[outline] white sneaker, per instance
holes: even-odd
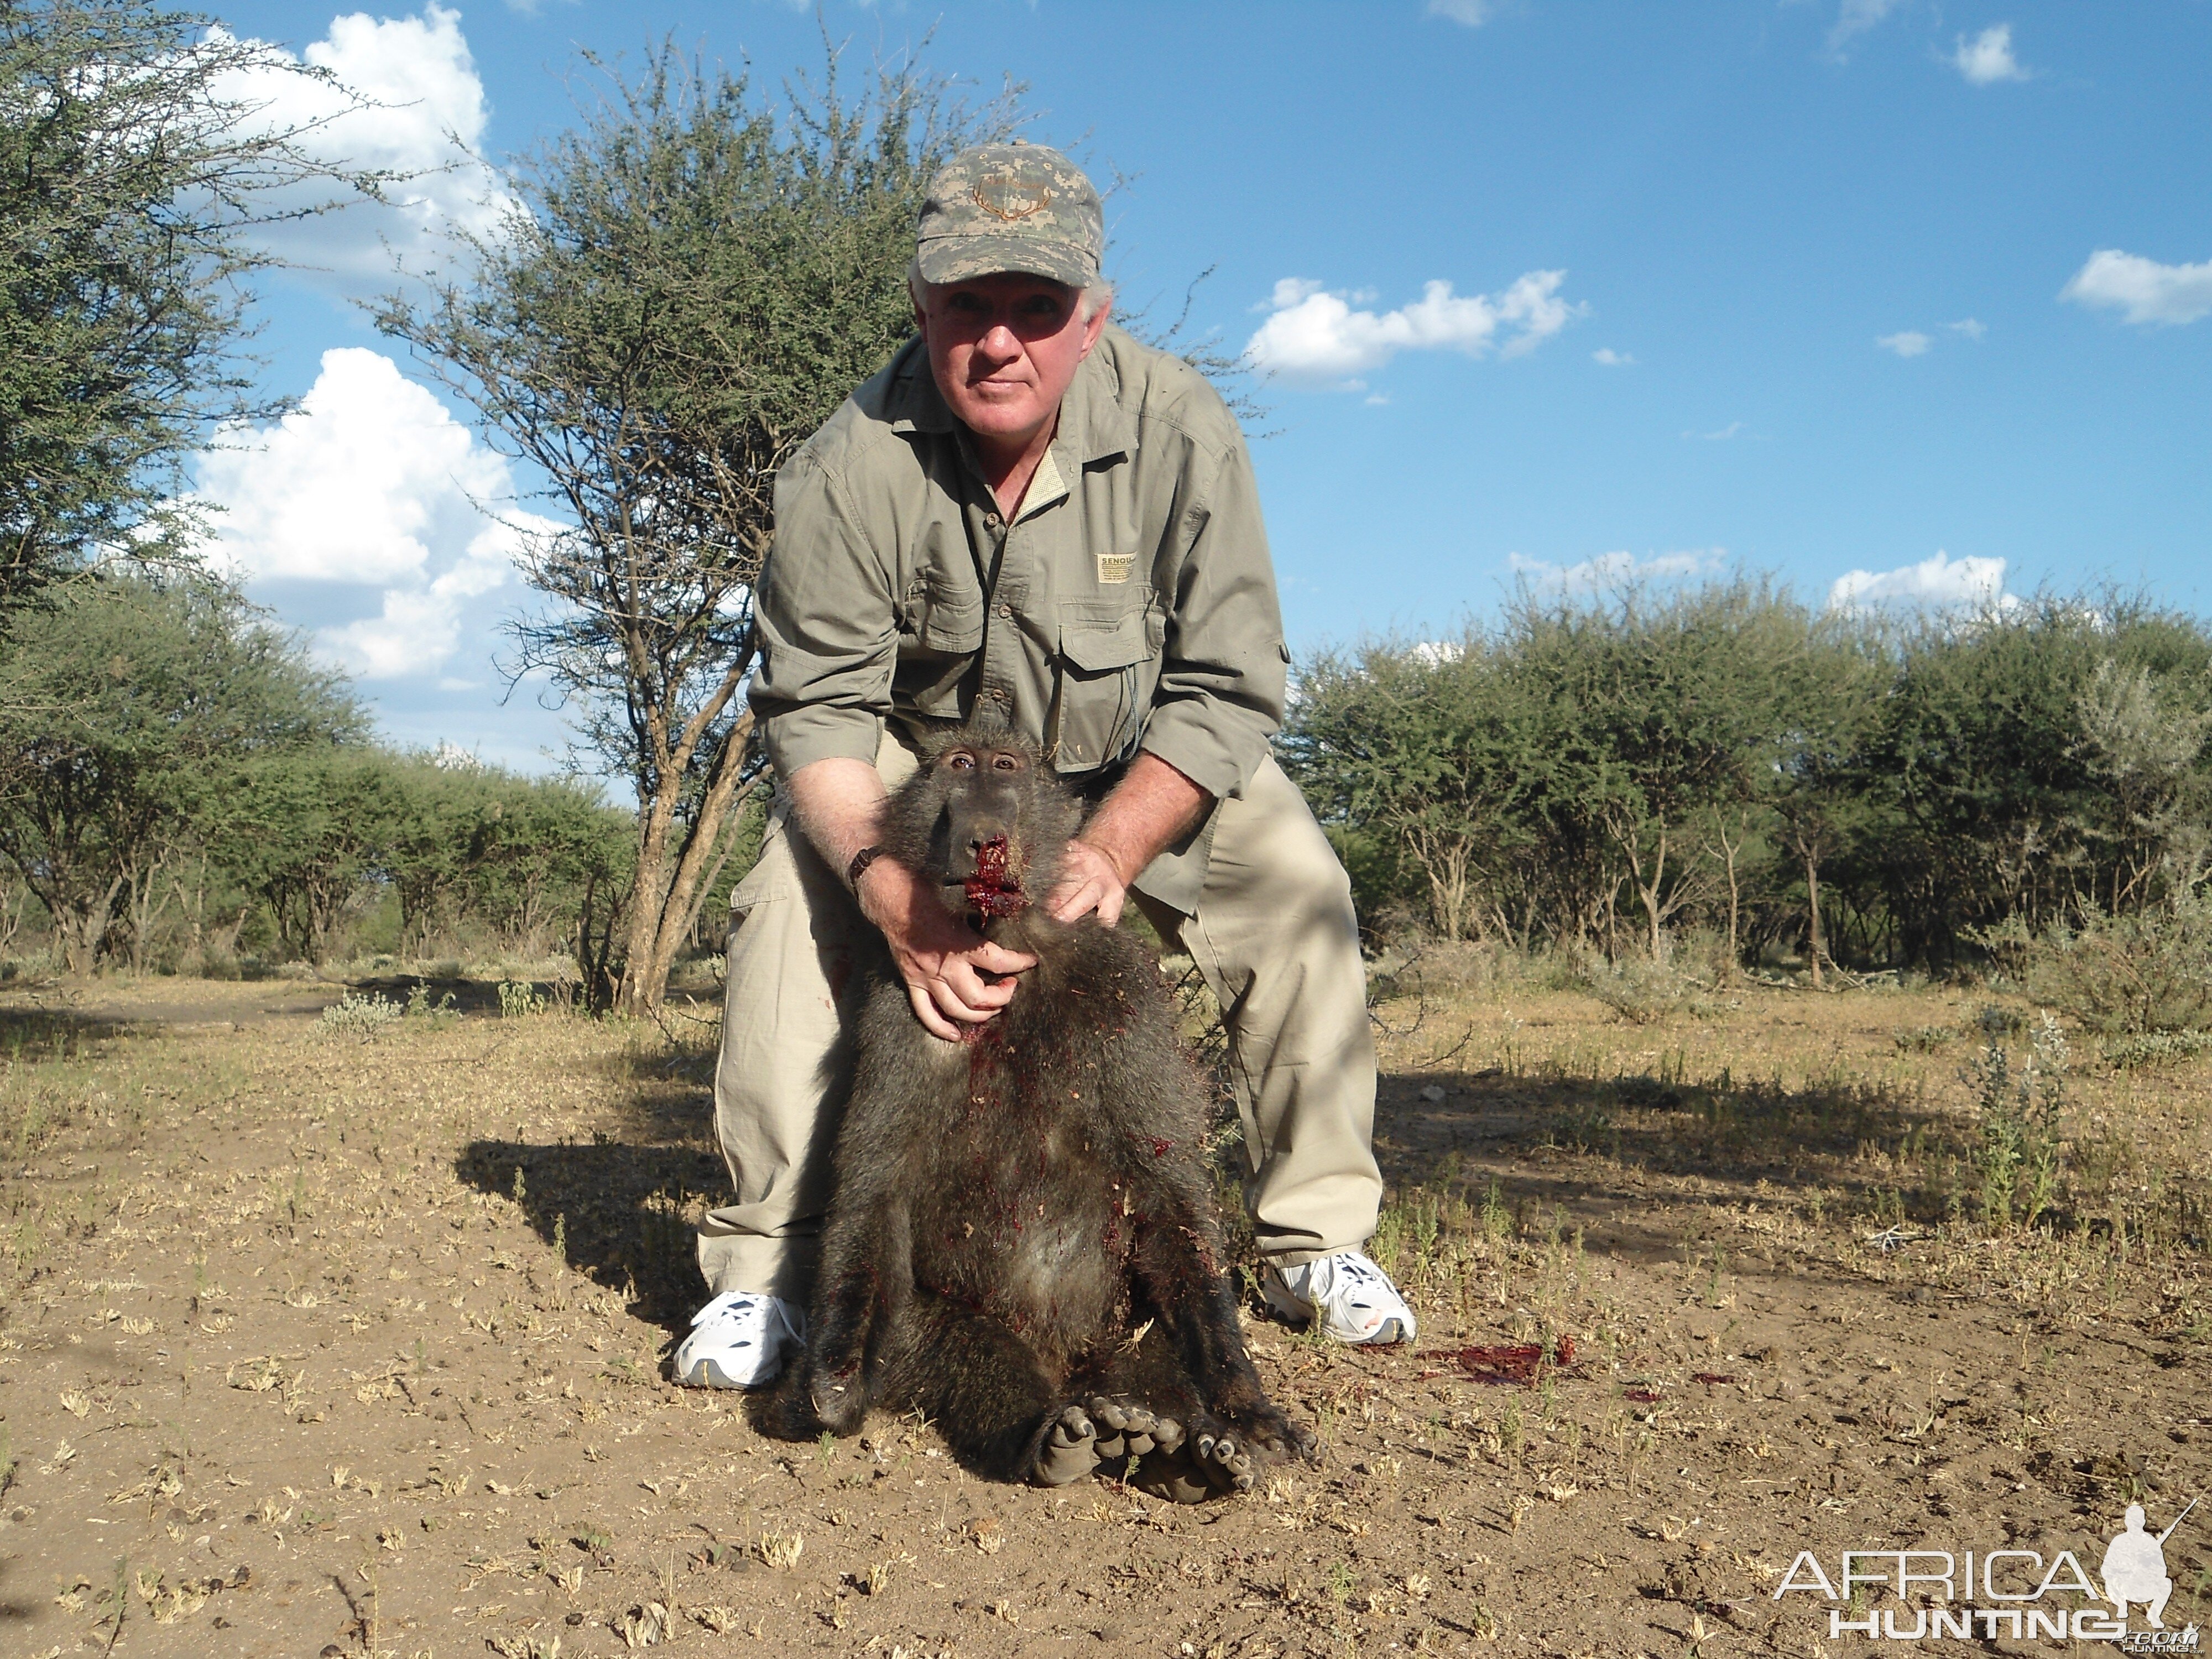
[[[1416,1322],[1411,1310],[1385,1273],[1360,1251],[1343,1251],[1286,1269],[1270,1264],[1261,1273],[1261,1288],[1267,1301],[1276,1310],[1293,1321],[1310,1322],[1318,1317],[1324,1335],[1350,1344],[1413,1343],[1416,1337]]]
[[[780,1374],[787,1351],[805,1345],[805,1319],[803,1310],[784,1300],[767,1294],[732,1291],[716,1295],[692,1317],[692,1329],[675,1351],[672,1368],[676,1382],[692,1387],[749,1389],[765,1386]]]

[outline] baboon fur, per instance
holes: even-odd
[[[1175,1031],[1175,1011],[1151,957],[1133,939],[1090,917],[1065,925],[1045,905],[1081,808],[1026,741],[988,724],[939,734],[887,806],[881,845],[909,870],[939,880],[948,908],[997,942],[1037,957],[1006,1009],[963,1042],[941,1041],[919,1024],[886,946],[856,975],[852,1093],[840,1131],[806,1350],[789,1365],[765,1415],[769,1431],[793,1439],[856,1433],[871,1406],[924,1411],[966,1464],[989,1478],[1060,1484],[1101,1465],[1183,1502],[1249,1487],[1258,1468],[1313,1451],[1314,1438],[1270,1403],[1245,1349],[1202,1146],[1205,1091]]]

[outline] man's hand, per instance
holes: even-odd
[[[1158,854],[1188,832],[1211,805],[1212,797],[1178,769],[1151,753],[1139,753],[1120,783],[1094,812],[1077,839],[1068,843],[1061,875],[1048,902],[1052,915],[1066,923],[1095,911],[1103,926],[1116,926],[1125,905],[1127,885]]]
[[[985,941],[945,908],[940,892],[888,856],[878,856],[864,870],[856,896],[863,915],[885,936],[921,1024],[945,1041],[960,1041],[963,1025],[987,1022],[1003,1008],[1015,993],[1013,979],[985,979],[984,975],[1016,975],[1034,965],[1034,958]],[[859,852],[877,842],[886,792],[875,766],[852,757],[828,757],[804,766],[787,781],[800,830],[835,872],[846,872]]]
[[[876,859],[863,873],[856,896],[864,915],[883,933],[918,1019],[933,1035],[949,1042],[963,1041],[962,1024],[977,1025],[995,1017],[1014,996],[1019,974],[1034,966],[1036,958],[986,940],[947,910],[938,891],[897,861],[887,856]]]
[[[1050,898],[1051,913],[1060,921],[1070,922],[1095,911],[1103,927],[1115,927],[1126,903],[1127,879],[1108,852],[1080,838],[1066,842],[1059,881]]]

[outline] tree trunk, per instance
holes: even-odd
[[[1805,858],[1808,894],[1808,953],[1812,986],[1816,989],[1823,987],[1822,962],[1826,951],[1820,913],[1818,874],[1820,860],[1808,854]]]
[[[62,945],[65,969],[75,974],[90,974],[96,964],[98,951],[111,926],[115,899],[123,889],[123,878],[118,875],[98,897],[85,900],[82,905],[49,903],[57,937]]]
[[[661,1006],[677,953],[693,929],[708,884],[703,878],[714,866],[725,828],[740,799],[742,766],[754,725],[749,710],[734,720],[717,748],[708,781],[673,860],[669,842],[683,775],[676,766],[664,769],[662,787],[642,816],[638,864],[624,907],[629,911],[626,950],[613,1000],[620,1012],[648,1017]]]

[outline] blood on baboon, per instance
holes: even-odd
[[[989,725],[939,734],[886,808],[884,852],[939,884],[948,907],[991,939],[1037,957],[1008,1006],[962,1043],[939,1040],[917,1022],[886,947],[857,979],[850,1101],[840,1127],[806,1351],[788,1367],[765,1416],[769,1431],[793,1439],[856,1433],[871,1407],[924,1410],[966,1463],[991,1478],[1060,1485],[1104,1465],[1156,1492],[1188,1501],[1249,1487],[1260,1468],[1313,1453],[1314,1438],[1270,1402],[1244,1347],[1203,1148],[1205,1091],[1175,1034],[1173,1006],[1141,945],[1091,917],[1061,924],[1042,904],[1081,807],[1024,739]]]

